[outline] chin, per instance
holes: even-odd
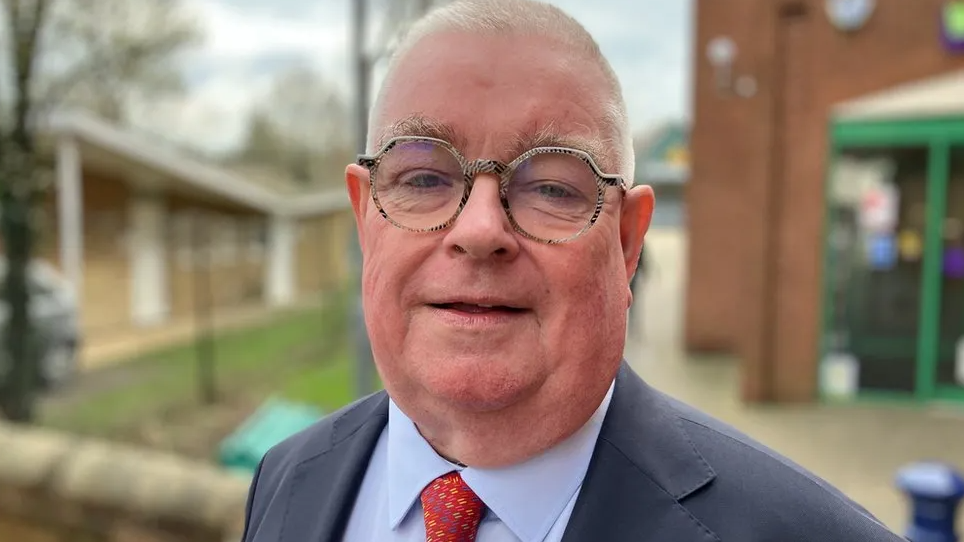
[[[491,354],[484,357],[449,357],[432,361],[422,366],[415,378],[424,392],[435,400],[462,410],[482,412],[501,410],[525,399],[541,386],[544,376],[528,361],[519,360],[511,356],[492,358]]]

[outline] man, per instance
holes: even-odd
[[[650,187],[629,187],[634,165],[625,105],[615,75],[584,28],[557,9],[531,0],[459,0],[428,15],[411,30],[394,57],[372,113],[368,155],[346,170],[363,256],[362,285],[366,318],[376,365],[387,389],[347,407],[269,451],[257,471],[248,499],[246,542],[540,541],[635,542],[876,542],[899,539],[851,501],[809,473],[730,428],[648,387],[622,360],[631,278],[655,202]]]

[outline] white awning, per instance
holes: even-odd
[[[46,128],[51,135],[72,138],[85,145],[83,151],[98,150],[120,161],[154,173],[154,177],[172,185],[180,183],[253,209],[272,214],[296,216],[318,216],[342,209],[347,209],[350,205],[346,190],[340,189],[308,194],[290,194],[276,193],[237,174],[196,159],[170,148],[165,148],[137,135],[87,114],[76,111],[65,111],[51,117]]]
[[[896,86],[835,105],[832,112],[834,120],[902,120],[913,118],[964,115],[964,69],[934,77]]]

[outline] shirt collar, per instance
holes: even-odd
[[[583,427],[567,439],[542,454],[517,465],[495,469],[462,468],[439,456],[421,435],[411,420],[391,400],[389,407],[388,438],[388,501],[390,528],[395,530],[406,517],[419,497],[423,488],[436,478],[454,470],[460,471],[464,480],[498,518],[522,541],[538,541],[545,537],[582,483],[614,390],[614,382],[596,411]]]

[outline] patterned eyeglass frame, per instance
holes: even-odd
[[[444,140],[430,137],[412,136],[397,136],[388,140],[379,151],[372,155],[360,155],[357,160],[357,164],[368,169],[371,195],[377,209],[382,216],[397,228],[416,233],[439,231],[448,228],[457,220],[467,203],[476,178],[480,174],[494,174],[500,178],[500,198],[503,209],[514,230],[528,239],[545,244],[557,244],[569,242],[581,236],[595,224],[602,210],[605,200],[605,195],[607,187],[619,187],[623,196],[627,190],[626,182],[621,176],[602,172],[591,155],[584,151],[566,147],[538,147],[530,149],[508,163],[495,160],[480,159],[472,161],[467,160],[452,144]],[[595,209],[590,219],[582,229],[569,237],[551,240],[537,237],[524,230],[516,221],[512,214],[507,197],[508,184],[516,168],[527,159],[537,155],[550,153],[565,154],[578,158],[588,166],[596,178],[597,198]],[[375,183],[379,163],[390,150],[400,143],[421,141],[440,145],[451,153],[459,162],[464,176],[465,186],[461,200],[452,217],[437,226],[419,229],[407,227],[391,218],[381,205]]]

